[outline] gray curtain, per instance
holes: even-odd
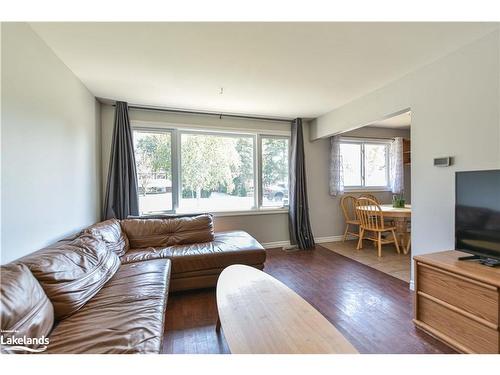
[[[105,219],[115,218],[124,219],[131,215],[137,216],[139,214],[138,203],[138,198],[137,177],[132,134],[128,112],[128,105],[124,102],[117,102],[115,109],[115,116],[110,159],[103,215]]]
[[[289,204],[289,224],[290,240],[292,245],[296,245],[301,249],[305,249],[314,248],[315,244],[309,220],[308,204],[306,182],[304,149],[303,142],[302,119],[298,118],[292,122],[291,130],[291,143],[290,148],[291,152],[290,159],[290,181]]]

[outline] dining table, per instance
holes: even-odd
[[[408,229],[408,225],[411,219],[411,206],[412,205],[408,204],[403,207],[395,207],[391,204],[381,204],[380,207],[383,214],[384,218],[391,219],[393,220],[395,225],[397,238],[399,243],[403,249],[405,255],[407,254],[410,248],[408,240],[410,233]]]
[[[395,207],[391,204],[381,204],[379,206],[382,212],[384,219],[391,219],[394,223],[396,235],[398,243],[403,250],[404,254],[408,253],[410,249],[410,242],[408,241],[410,234],[408,230],[408,225],[411,219],[411,205],[408,204],[403,207]]]

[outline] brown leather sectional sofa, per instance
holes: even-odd
[[[233,264],[247,264],[262,270],[266,256],[265,250],[254,238],[242,231],[214,233],[212,215],[200,215],[193,217],[158,219],[143,219],[109,220],[95,224],[71,239],[64,240],[1,267],[1,327],[4,341],[23,338],[48,338],[49,342],[37,342],[26,346],[33,350],[39,350],[45,353],[160,353],[162,345],[168,292],[215,286],[219,274],[227,266]],[[2,345],[2,352],[28,352],[21,348],[13,349],[11,345]]]

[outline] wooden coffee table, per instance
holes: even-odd
[[[217,284],[217,301],[220,323],[231,353],[236,354],[352,354],[359,353],[346,338],[323,316],[307,302],[284,284],[267,274],[252,267],[241,265],[228,266],[221,274]]]

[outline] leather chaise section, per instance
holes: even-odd
[[[233,231],[229,232],[216,232],[214,241],[207,243],[198,243],[187,245],[172,246],[172,273],[173,275],[185,272],[212,269],[221,269],[233,264],[244,264],[248,265],[263,264],[266,258],[266,253],[263,247],[255,239],[245,232],[241,231]]]
[[[262,270],[267,255],[263,247],[247,233],[242,231],[231,231],[229,232],[215,232],[214,240],[210,242],[185,245],[180,245],[163,248],[130,249],[121,259],[121,263],[128,263],[154,259],[172,259],[172,271],[171,290],[175,291],[211,287],[215,286],[219,275],[225,267],[234,264],[245,264]]]
[[[196,272],[209,269],[220,269],[220,271],[229,265],[237,263],[251,265],[263,264],[266,258],[266,253],[262,245],[247,233],[242,231],[231,231],[227,232],[217,232],[214,236],[214,240],[210,242],[185,245],[178,245],[169,247],[157,248],[152,247],[139,249],[131,249],[125,255],[120,258],[122,263],[128,263],[154,259],[172,259],[173,263],[172,275],[193,271]]]
[[[170,261],[166,259],[160,259],[142,262],[123,264],[118,271],[106,285],[82,308],[77,312],[57,325],[49,336],[50,342],[47,353],[157,353],[161,351],[165,324],[164,319],[168,293],[170,270]]]

